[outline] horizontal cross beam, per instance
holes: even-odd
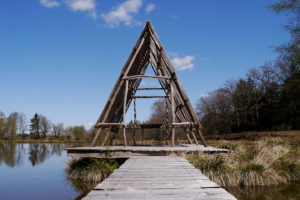
[[[97,128],[102,127],[118,126],[125,126],[125,123],[99,123],[101,122],[97,123],[95,127]]]
[[[169,96],[132,96],[132,98],[166,98]]]
[[[164,88],[138,88],[135,90],[164,90]]]
[[[131,76],[127,76],[123,78],[123,80],[136,79],[142,78],[146,78],[161,79],[171,79],[171,77],[164,76],[160,76],[146,75],[133,75]]]

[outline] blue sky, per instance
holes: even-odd
[[[279,45],[288,40],[290,35],[282,28],[286,22],[286,16],[276,15],[265,8],[269,1],[253,0],[244,1],[238,0],[189,0],[185,1],[173,0],[109,0],[0,0],[0,108],[6,115],[14,111],[24,112],[29,120],[35,112],[43,114],[55,123],[62,122],[67,125],[90,125],[97,120],[119,74],[147,19],[150,19],[163,45],[174,65],[191,101],[195,105],[200,96],[220,87],[226,80],[239,78],[244,76],[248,69],[262,65],[266,62],[274,60],[276,53],[272,47]],[[137,103],[139,120],[146,120],[149,115],[149,110],[152,102],[144,100]],[[153,85],[154,83],[147,81],[143,85]],[[133,117],[129,111],[129,119]]]

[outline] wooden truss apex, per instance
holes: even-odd
[[[190,127],[189,132],[187,135],[189,141],[192,141],[188,134],[192,134],[196,144],[198,144],[197,138],[194,133],[197,133],[199,138],[205,147],[207,145],[205,140],[201,133],[201,126],[198,118],[176,72],[169,59],[152,25],[148,19],[138,39],[125,64],[102,112],[95,126],[98,130],[91,144],[93,147],[102,129],[106,127],[112,127],[123,128],[124,145],[127,146],[126,129],[126,121],[125,119],[126,113],[132,101],[134,101],[134,106],[137,98],[165,98],[166,105],[166,114],[169,113],[168,105],[172,106],[171,107],[170,111],[172,115],[172,125],[165,124],[165,127],[171,127],[172,131],[172,140],[171,145],[174,146],[175,140],[175,127]],[[148,78],[157,79],[161,86],[161,88],[139,88],[142,78]],[[163,90],[167,96],[135,96],[137,90]],[[151,66],[155,75],[144,75],[148,66]],[[134,117],[136,122],[136,108],[134,107],[135,114]],[[166,123],[168,123],[168,114],[166,116]],[[105,140],[101,143],[104,144]]]

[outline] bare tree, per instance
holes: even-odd
[[[14,112],[12,113],[8,116],[12,119],[16,126],[16,133],[19,134],[25,134],[25,133],[27,126],[26,117],[24,113]]]
[[[23,113],[19,113],[17,124],[18,129],[18,133],[25,134],[25,132],[27,129],[27,124],[26,115]]]
[[[39,123],[41,134],[41,136],[45,138],[48,133],[49,133],[51,128],[51,124],[50,120],[48,120],[45,116],[41,115],[39,115]]]
[[[61,135],[64,131],[64,127],[62,123],[57,123],[59,124],[53,124],[52,127],[52,132],[53,136],[57,137],[61,136]]]

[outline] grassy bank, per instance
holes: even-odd
[[[255,142],[252,142],[252,145],[247,144],[231,145],[230,142],[221,142],[216,146],[233,150],[227,154],[197,154],[187,155],[186,157],[195,167],[200,169],[209,178],[222,186],[265,186],[276,185],[293,181],[300,181],[300,160],[299,162],[300,150],[299,145],[292,145],[287,141],[277,137],[278,138],[263,138]]]
[[[107,177],[124,162],[124,159],[109,159],[87,158],[81,158],[79,159],[75,159],[69,160],[66,166],[65,171],[68,176],[68,178],[88,183],[95,184],[103,180]]]
[[[249,141],[253,141],[261,139],[267,137],[279,137],[292,144],[300,144],[300,132],[299,130],[297,131],[279,131],[259,132],[254,131],[250,132],[243,132],[228,134],[215,134],[205,135],[205,139],[209,142],[213,142],[217,140],[230,140],[235,142],[239,142],[245,140]]]

